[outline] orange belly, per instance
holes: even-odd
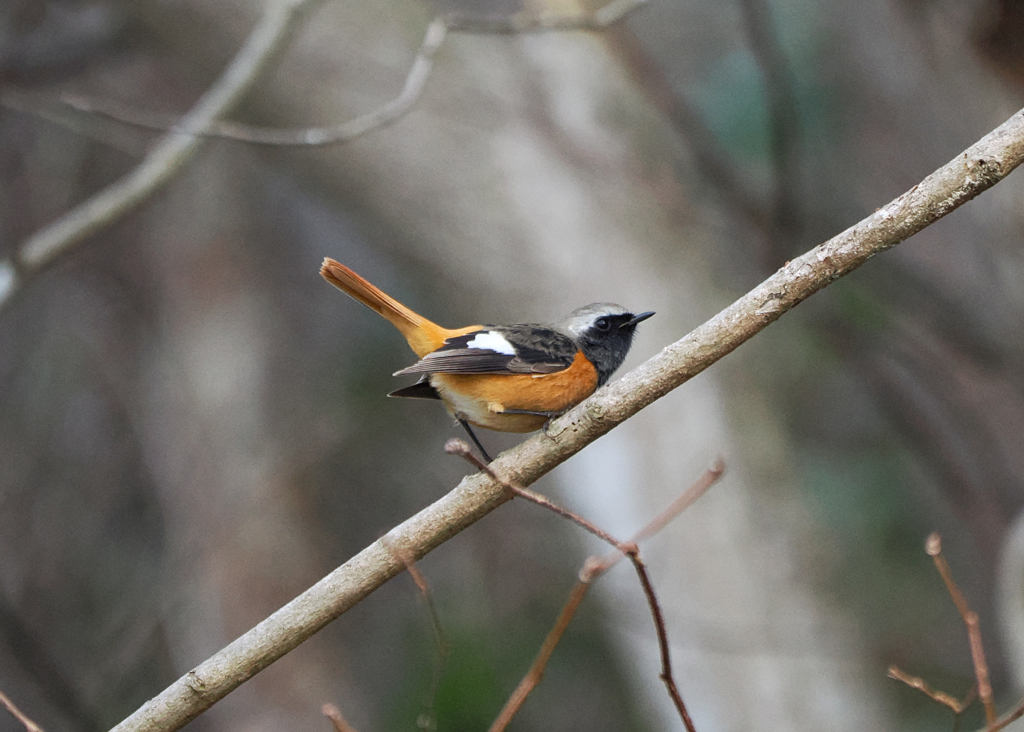
[[[548,419],[547,415],[509,414],[505,410],[520,410],[558,414],[576,405],[596,390],[597,374],[591,363],[578,352],[573,362],[566,370],[548,374],[431,374],[430,382],[442,397],[450,412],[474,425],[497,431],[524,433],[540,429]]]

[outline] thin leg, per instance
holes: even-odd
[[[480,451],[486,463],[491,463],[492,459],[487,452],[475,434],[468,422],[461,418],[457,418],[459,422],[464,428],[476,446]]]

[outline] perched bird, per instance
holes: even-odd
[[[582,401],[605,383],[624,360],[630,348],[637,324],[655,314],[649,311],[636,315],[616,304],[597,303],[581,307],[554,324],[475,325],[454,329],[443,328],[402,305],[347,267],[326,257],[319,273],[329,282],[390,321],[403,335],[420,360],[394,375],[421,375],[417,383],[393,392],[388,396],[440,399],[465,429],[489,463],[490,459],[470,425],[498,431],[524,433],[540,429],[546,422]]]

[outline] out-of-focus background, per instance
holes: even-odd
[[[0,316],[0,688],[50,732],[102,731],[393,526],[448,491],[470,468],[441,449],[458,432],[439,405],[384,398],[413,356],[386,321],[326,285],[316,273],[323,255],[337,258],[438,323],[546,321],[597,299],[658,313],[641,327],[626,369],[684,334],[781,265],[898,195],[1016,111],[1024,100],[1024,6],[1017,0],[729,0],[721,2],[654,0],[606,34],[450,35],[418,106],[400,122],[343,146],[301,150],[212,141],[169,187],[43,273]],[[980,618],[1000,710],[1016,705],[1022,689],[1019,611],[1024,563],[1012,539],[1024,492],[1024,178],[1021,173],[808,302],[716,366],[573,458],[536,487],[624,537],[639,527],[721,454],[729,472],[699,503],[643,548],[667,616],[678,682],[699,730],[951,729],[951,713],[884,676],[891,663],[959,697],[974,684],[965,631],[922,545],[929,531],[940,530],[954,573]],[[333,701],[359,730],[412,729],[434,702],[437,730],[483,730],[527,667],[588,554],[602,549],[574,527],[517,500],[449,542],[422,562],[452,647],[436,696],[430,693],[436,652],[429,620],[407,575],[398,578],[189,726],[196,730],[327,730],[319,706]],[[259,18],[259,0],[6,0],[0,7],[0,93],[82,94],[164,114],[184,112],[215,79]],[[576,12],[573,2],[430,4],[323,2],[234,118],[280,128],[330,124],[370,111],[396,95],[433,13]],[[681,730],[660,684],[652,626],[632,572],[620,565],[586,602],[514,730]],[[134,167],[156,136],[103,118],[58,110],[63,122],[0,108],[0,255]],[[482,432],[494,453],[522,438]],[[976,705],[961,729],[981,725]],[[2,732],[21,727],[0,713]]]

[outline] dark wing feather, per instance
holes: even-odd
[[[429,376],[424,375],[414,384],[394,391],[388,394],[389,397],[400,397],[441,400],[441,396],[429,382]]]
[[[509,366],[516,360],[514,356],[483,349],[460,349],[433,352],[411,366],[396,372],[395,375],[426,373],[476,374],[485,373],[516,373]]]
[[[442,373],[457,374],[541,374],[552,373],[566,369],[571,365],[577,349],[575,343],[567,336],[540,325],[519,325],[487,328],[447,340],[443,346],[409,367],[398,371],[396,375]],[[514,355],[483,348],[465,347],[481,333],[487,331],[496,331],[517,351]]]

